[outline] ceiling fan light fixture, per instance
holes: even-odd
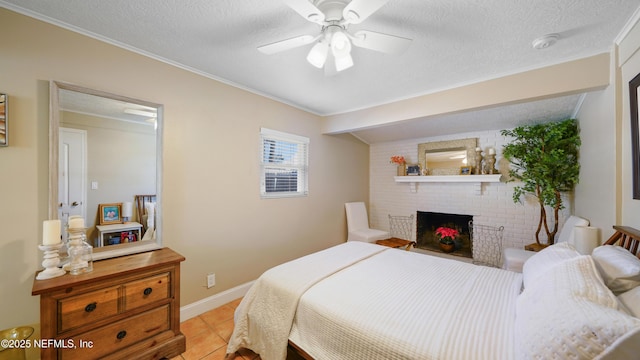
[[[351,43],[349,39],[345,33],[341,31],[338,31],[332,34],[331,41],[331,47],[332,53],[336,58],[343,57],[350,55],[351,47]]]
[[[326,42],[321,40],[314,45],[308,54],[307,61],[314,66],[318,68],[323,68],[327,58],[329,47]]]
[[[354,65],[353,60],[350,54],[345,55],[347,56],[335,57],[335,63],[336,71],[340,72],[341,71],[345,70],[353,66]]]

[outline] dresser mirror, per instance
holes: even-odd
[[[160,248],[162,241],[161,170],[162,138],[162,105],[52,80],[50,86],[49,169],[49,219],[61,219],[64,240],[69,216],[79,215],[84,218],[88,242],[94,246],[94,256],[96,260],[152,250]],[[99,210],[105,205],[121,204],[123,223],[101,226]],[[151,204],[144,207],[154,215],[138,215],[136,200],[140,195],[153,196]]]
[[[468,139],[462,139],[431,142],[418,144],[418,159],[423,171],[423,175],[459,175],[461,167],[466,166],[474,167],[475,163],[475,151],[477,144],[477,138],[470,138]]]

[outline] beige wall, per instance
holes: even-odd
[[[640,56],[637,52],[640,47],[640,29],[637,22],[618,44],[614,44],[612,52],[611,71],[611,85],[607,89],[589,94],[586,98],[578,116],[580,121],[582,144],[580,155],[581,170],[580,181],[575,193],[575,205],[577,214],[590,219],[592,225],[601,228],[603,242],[614,232],[611,225],[622,225],[640,228],[640,200],[632,199],[631,174],[632,166],[628,82],[640,72]]]
[[[163,159],[164,243],[186,257],[182,273],[182,304],[188,304],[254,279],[267,268],[282,262],[338,243],[347,239],[343,202],[368,198],[368,147],[349,135],[337,136],[320,135],[320,118],[288,106],[51,25],[0,9],[0,28],[4,34],[0,58],[0,91],[9,94],[11,143],[9,147],[0,149],[1,186],[0,229],[0,257],[3,275],[0,280],[0,328],[39,322],[38,298],[30,295],[34,272],[40,268],[41,254],[37,248],[42,234],[42,221],[47,218],[48,140],[48,81],[57,80],[163,104],[165,124]],[[259,127],[266,127],[310,137],[310,195],[304,198],[261,200],[259,196]],[[217,284],[212,290],[205,287],[205,274],[215,271]]]
[[[614,108],[614,86],[610,86],[605,90],[588,94],[585,99],[578,115],[581,139],[582,143],[579,156],[580,164],[580,180],[575,189],[575,214],[590,220],[591,225],[600,228],[602,237],[608,237],[613,233],[612,225],[617,224],[616,213],[616,153],[616,118]]]
[[[619,224],[640,228],[640,200],[634,200],[632,196],[632,171],[630,117],[628,82],[640,73],[640,55],[638,51],[640,48],[640,24],[636,23],[634,27],[620,44],[619,49],[619,65],[618,74],[619,78],[617,90],[622,102],[616,103],[618,112],[621,116],[619,128],[621,129],[619,140],[621,153],[619,157],[620,161],[621,174],[620,184],[619,219]]]

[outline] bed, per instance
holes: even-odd
[[[567,359],[629,359],[640,354],[640,261],[636,254],[638,241],[631,239],[627,247],[607,245],[599,247],[592,255],[581,255],[567,243],[550,246],[526,262],[522,273],[487,267],[360,242],[347,242],[272,268],[257,279],[236,310],[234,330],[226,350],[230,355],[242,348],[252,349],[264,360],[286,359],[288,344],[304,357],[314,359]],[[622,245],[626,245],[625,238],[618,238]]]

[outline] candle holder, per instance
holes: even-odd
[[[486,173],[489,174],[497,174],[498,172],[496,168],[495,170],[496,156],[495,154],[494,154],[488,154],[486,157],[486,167],[487,165]]]
[[[60,261],[59,254],[59,250],[62,246],[62,242],[58,244],[50,245],[38,245],[40,250],[44,251],[42,266],[46,268],[36,276],[36,280],[41,280],[54,278],[65,274],[66,272],[62,269],[58,267]]]
[[[483,162],[482,150],[478,149],[476,149],[475,160],[475,169],[474,173],[477,175],[483,174],[482,173],[482,160]]]
[[[68,228],[68,243],[69,263],[66,265],[71,275],[77,275],[90,272],[93,270],[93,248],[86,241],[86,228]]]

